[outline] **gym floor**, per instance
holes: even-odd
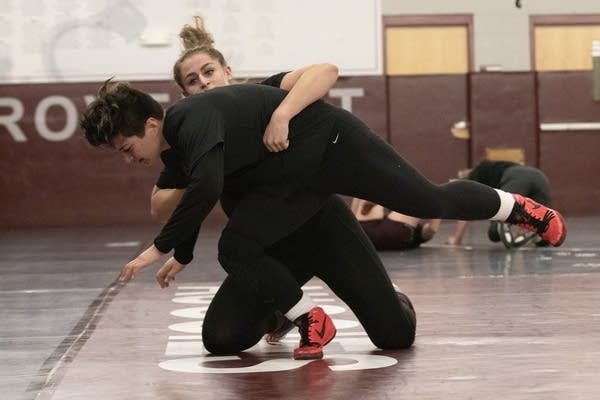
[[[560,249],[527,247],[508,251],[501,245],[487,241],[487,222],[472,223],[464,242],[469,246],[450,247],[443,244],[454,224],[445,220],[437,237],[418,250],[380,253],[394,283],[411,297],[417,312],[417,337],[413,348],[401,351],[380,351],[373,346],[349,309],[319,280],[310,281],[304,289],[333,316],[339,334],[326,348],[323,361],[294,361],[291,354],[299,339],[295,332],[277,346],[261,343],[240,355],[217,357],[205,353],[200,336],[203,313],[224,275],[215,258],[219,227],[209,227],[201,235],[194,261],[170,288],[160,290],[150,269],[125,286],[116,281],[122,266],[150,242],[157,226],[3,231],[0,235],[0,339],[0,400],[67,399],[386,399],[597,399],[600,394],[598,363],[600,355],[600,216],[596,217],[567,218],[568,238]]]

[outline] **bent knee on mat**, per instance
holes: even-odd
[[[375,346],[383,350],[390,350],[405,349],[410,347],[413,345],[415,338],[415,331],[409,329],[403,332],[397,332],[386,336],[380,337],[371,337],[371,340]]]
[[[413,310],[406,308],[402,315],[394,321],[388,321],[377,329],[369,329],[369,336],[374,345],[381,349],[388,350],[409,348],[414,343],[416,332],[416,327],[417,323],[416,319],[416,315]]]
[[[225,332],[221,332],[209,333],[203,332],[202,337],[204,347],[209,353],[219,355],[236,354],[248,349],[256,343],[250,343],[246,340],[242,340],[234,335],[229,335]]]

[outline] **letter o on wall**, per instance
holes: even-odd
[[[34,121],[36,129],[43,138],[50,141],[61,141],[69,139],[74,134],[77,124],[78,118],[77,109],[71,100],[66,97],[55,95],[43,99],[38,105],[35,112]],[[48,109],[53,106],[58,106],[63,108],[66,114],[66,120],[65,125],[62,130],[56,131],[50,130],[46,122],[46,118]]]

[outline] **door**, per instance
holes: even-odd
[[[468,74],[472,67],[472,15],[422,15],[418,16],[394,16],[384,17],[385,43],[385,64],[388,83],[390,142],[400,154],[432,181],[441,183],[457,176],[458,171],[469,167],[468,110]]]

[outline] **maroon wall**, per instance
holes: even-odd
[[[463,120],[468,120],[468,95],[466,75],[444,75],[438,76],[389,77],[389,104],[390,142],[399,153],[431,180],[438,183],[446,182],[451,178],[456,178],[458,170],[468,167],[468,141],[453,137],[450,130],[454,123]]]
[[[600,129],[593,131],[541,131],[540,136],[540,167],[548,176],[552,184],[554,201],[557,208],[567,210],[572,214],[587,214],[600,211]],[[600,122],[600,102],[593,101],[593,76],[591,72],[548,72],[538,74],[539,123],[590,122]]]
[[[394,77],[359,77],[341,78],[327,100],[350,109],[390,143],[409,161],[435,182],[444,182],[456,176],[456,171],[484,158],[486,147],[524,147],[528,164],[538,165],[546,172],[552,183],[556,206],[566,214],[600,213],[600,157],[596,154],[600,148],[600,132],[539,132],[538,121],[555,122],[600,122],[600,104],[591,99],[592,78],[590,73],[539,73],[537,83],[535,73],[518,73],[477,73],[469,75]],[[149,222],[149,197],[159,166],[150,169],[126,165],[116,154],[91,148],[82,137],[77,126],[80,112],[98,89],[99,83],[66,83],[60,84],[0,85],[0,227],[15,227],[116,224]],[[179,91],[171,82],[137,82],[136,86],[156,94],[166,105],[179,97]],[[449,132],[453,123],[470,118],[471,140],[456,139]],[[222,222],[224,216],[218,207],[211,215],[212,220]]]
[[[87,144],[78,127],[79,113],[96,93],[100,83],[63,83],[55,84],[0,85],[0,222],[1,227],[13,227],[95,225],[108,225],[128,223],[149,223],[149,196],[160,167],[145,168],[124,163],[120,156],[108,150],[98,150]],[[332,96],[326,99],[334,104],[346,106],[383,136],[387,136],[385,77],[353,77],[340,79]],[[167,81],[152,82],[136,82],[135,86],[154,94],[167,106],[181,95],[175,85]],[[212,213],[208,222],[220,223],[225,217],[218,206]]]
[[[538,148],[535,85],[535,74],[531,72],[497,73],[493,72],[483,72],[471,74],[470,96],[471,132],[471,149],[472,161],[474,165],[486,158],[486,148],[504,147],[515,148],[523,148],[525,152],[525,161],[527,165],[538,166]]]
[[[0,145],[0,190],[2,201],[0,216],[0,226],[10,227],[109,224],[127,222],[149,222],[149,197],[158,169],[149,169],[124,163],[120,156],[110,151],[94,149],[83,138],[78,127],[79,113],[98,89],[99,84],[65,84],[7,85],[1,87],[0,102]],[[173,100],[178,94],[173,87],[159,82],[139,83],[139,87]]]

